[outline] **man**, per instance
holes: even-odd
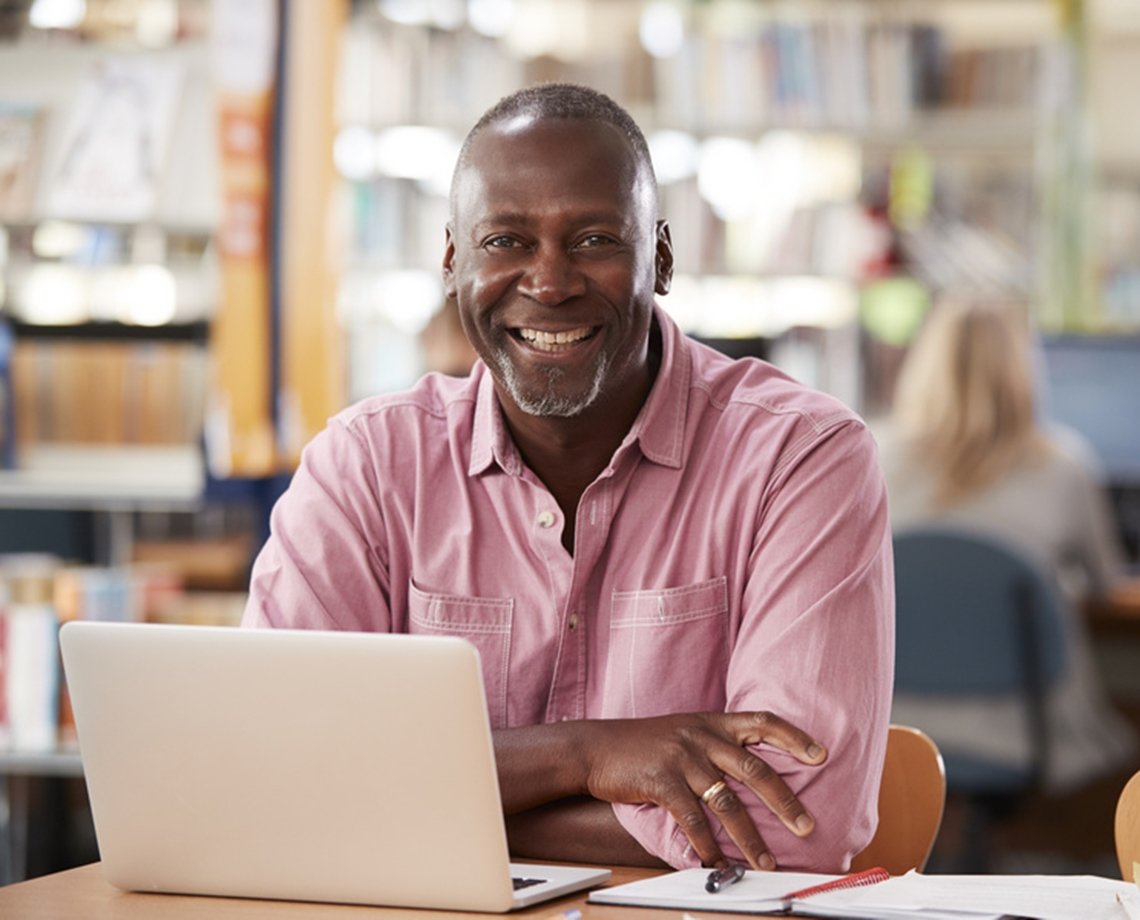
[[[273,533],[255,564],[244,625],[459,634],[480,649],[510,843],[515,855],[621,864],[719,865],[732,858],[756,866],[842,871],[873,834],[889,707],[893,648],[892,576],[885,499],[872,439],[852,412],[757,361],[734,362],[684,337],[653,299],[668,292],[673,263],[670,229],[657,215],[656,186],[645,138],[626,112],[605,96],[583,87],[554,83],[521,91],[495,105],[471,130],[455,169],[443,267],[444,286],[480,359],[469,380],[427,376],[408,392],[369,399],[339,415],[308,447],[292,484],[273,512]]]

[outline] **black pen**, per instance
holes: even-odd
[[[731,864],[724,868],[716,869],[709,873],[705,887],[709,893],[716,893],[724,887],[736,883],[744,877],[745,867],[740,864]]]

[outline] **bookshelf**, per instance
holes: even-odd
[[[334,69],[330,57],[344,12],[340,2],[243,4],[185,0],[124,6],[116,0],[88,0],[72,24],[37,31],[27,27],[28,4],[0,20],[0,438],[0,769],[9,795],[0,795],[0,830],[38,822],[19,793],[52,777],[77,777],[81,772],[55,643],[59,622],[78,618],[234,625],[241,617],[248,572],[278,476],[288,474],[302,445],[341,404],[337,335],[324,246],[313,245],[324,225],[331,171],[331,131],[320,128]],[[0,883],[61,866],[26,864],[15,845],[0,863]],[[165,36],[143,35],[157,17],[169,16]]]
[[[1131,114],[1131,93],[1121,91],[1135,80],[1137,56],[1140,52],[1140,7],[1122,0],[1097,0],[1089,34],[1089,71],[1092,120],[1095,131],[1092,194],[1088,204],[1095,243],[1094,275],[1097,287],[1097,320],[1109,331],[1134,331],[1140,328],[1140,128]]]
[[[139,447],[140,461],[155,462],[154,446],[191,450],[201,437],[209,379],[208,324],[217,302],[217,271],[211,242],[217,221],[216,158],[208,154],[214,141],[207,37],[195,33],[158,51],[131,44],[76,42],[27,30],[19,39],[0,43],[0,138],[8,123],[7,186],[0,184],[0,240],[0,315],[13,341],[4,379],[11,406],[3,437],[9,468],[4,482],[34,491],[36,451],[76,445],[75,466],[82,465],[88,445],[116,446],[124,455]],[[168,471],[176,496],[195,483],[184,478],[183,465],[175,461]],[[25,128],[13,130],[8,115]]]
[[[581,80],[608,92],[632,110],[649,137],[662,188],[662,212],[672,222],[679,278],[663,305],[692,333],[709,339],[764,338],[772,355],[866,413],[881,408],[880,354],[903,343],[875,340],[876,331],[892,325],[865,313],[921,312],[933,297],[959,292],[1028,302],[1042,327],[1060,329],[1089,321],[1087,227],[1078,217],[1086,193],[1085,107],[1080,5],[1040,0],[832,0],[658,3],[612,0],[549,7],[543,24],[521,12],[494,31],[468,19],[408,22],[403,4],[356,4],[342,40],[337,105],[340,226],[344,241],[337,299],[351,346],[349,397],[404,385],[424,368],[416,359],[418,332],[439,303],[438,266],[446,208],[446,178],[463,133],[486,106],[520,85],[543,79]],[[410,163],[387,154],[402,131],[419,152]]]

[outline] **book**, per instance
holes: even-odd
[[[53,749],[56,743],[59,697],[58,617],[50,600],[51,588],[51,572],[17,571],[5,574],[9,590],[8,601],[3,611],[4,669],[5,743],[14,750],[39,752]]]
[[[15,341],[10,324],[0,316],[0,469],[10,469],[16,466],[16,433],[15,406],[12,390],[12,357]]]
[[[687,869],[591,892],[588,899],[592,903],[641,907],[839,918],[953,920],[998,920],[1012,916],[1031,917],[1041,920],[1122,920],[1122,904],[1140,905],[1140,895],[1135,884],[1096,876],[999,875],[926,875],[915,872],[891,878],[879,869],[847,876],[811,873],[746,871],[740,881],[710,893],[705,889],[708,869]]]
[[[36,202],[36,188],[45,120],[44,111],[38,106],[17,104],[0,101],[0,222],[18,222],[32,219]]]

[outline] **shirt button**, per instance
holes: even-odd
[[[572,631],[576,630],[578,623],[578,617],[576,613],[571,613],[568,619],[568,628]]]
[[[541,511],[537,518],[538,525],[543,528],[550,528],[555,522],[555,517],[554,513],[548,510]]]

